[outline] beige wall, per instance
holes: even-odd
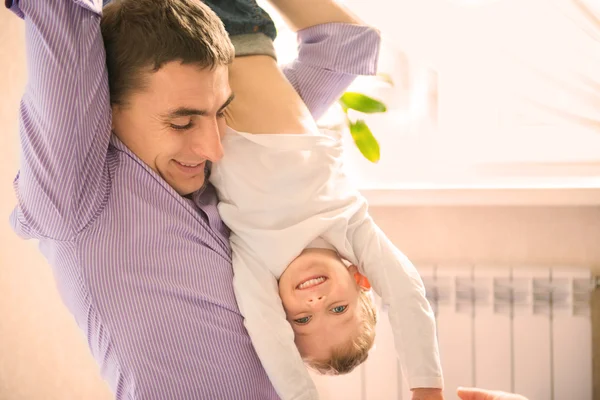
[[[17,115],[20,98],[25,82],[23,23],[0,5],[0,220],[0,400],[7,400],[98,400],[111,398],[107,386],[99,377],[98,369],[88,352],[84,337],[60,301],[53,282],[52,273],[37,249],[35,243],[19,240],[8,225],[8,217],[15,204],[12,183],[18,164],[18,133]]]
[[[380,226],[389,236],[416,264],[442,262],[512,265],[559,266],[600,267],[600,207],[518,207],[514,206],[498,207],[418,207],[374,208],[371,213]]]
[[[51,271],[32,243],[19,240],[11,231],[6,221],[15,202],[11,184],[17,169],[18,149],[16,118],[19,98],[25,83],[22,23],[2,9],[0,16],[0,153],[0,317],[0,400],[59,400],[72,399],[101,400],[111,398],[107,388],[99,377],[97,368],[87,351],[85,339],[61,304],[54,285]],[[575,207],[411,207],[407,208],[381,208],[372,210],[374,217],[395,242],[417,263],[447,261],[500,264],[563,265],[583,266],[600,265],[600,207],[579,208]]]

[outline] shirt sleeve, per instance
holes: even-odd
[[[110,188],[106,160],[111,128],[109,94],[103,41],[100,29],[102,0],[62,0],[58,1],[8,0],[4,4],[18,16],[24,19],[28,81],[20,106],[20,138],[22,154],[20,169],[14,184],[19,204],[10,218],[16,232],[25,237],[34,234],[61,240],[69,239],[76,232],[84,228],[98,212]]]
[[[299,49],[298,58],[289,64],[283,67],[284,74],[304,101],[315,120],[322,116],[325,112],[343,93],[358,75],[374,75],[377,71],[380,43],[380,35],[376,29],[366,26],[341,23],[328,23],[307,28],[298,32]]]
[[[368,214],[366,202],[353,216],[348,223],[347,239],[355,255],[358,268],[369,280],[375,292],[381,296],[383,302],[388,308],[388,314],[393,333],[395,345],[403,372],[411,389],[418,388],[444,388],[437,340],[434,314],[425,296],[425,289],[419,274],[408,258],[393,245]]]
[[[318,400],[319,396],[316,388],[299,353],[294,341],[294,333],[286,317],[281,300],[278,293],[278,283],[274,275],[264,267],[236,235],[232,234],[230,239],[232,247],[232,261],[234,273],[234,290],[239,309],[244,318],[244,324],[257,354],[277,393],[282,400]]]

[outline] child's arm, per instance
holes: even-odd
[[[392,326],[395,344],[403,370],[411,389],[420,388],[443,388],[443,382],[437,341],[434,315],[426,298],[423,283],[416,269],[407,257],[395,247],[369,216],[365,202],[353,216],[348,223],[347,238],[356,258],[350,261],[357,263],[358,268],[369,280],[375,291],[381,296],[383,301],[389,308],[388,314]],[[416,397],[420,398],[441,398],[441,391],[433,397]],[[419,392],[414,390],[413,397]]]
[[[294,333],[286,317],[278,291],[278,285],[277,280],[270,271],[248,252],[248,247],[241,243],[240,238],[232,234],[231,243],[233,252],[232,261],[234,272],[234,290],[238,306],[244,318],[244,323],[257,354],[275,389],[282,400],[318,400],[318,393],[294,342]]]

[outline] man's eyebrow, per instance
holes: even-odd
[[[179,107],[179,108],[172,110],[162,116],[165,119],[172,119],[181,117],[194,116],[204,116],[208,114],[208,110],[202,110],[193,108],[183,107]],[[221,107],[220,106],[219,112],[226,108],[234,99],[235,95],[232,93]]]
[[[169,119],[181,117],[192,116],[203,116],[207,114],[207,110],[202,110],[184,107],[180,107],[162,115],[164,119]]]
[[[226,108],[234,99],[235,98],[235,94],[232,92],[228,98],[222,106],[220,107],[219,112]]]

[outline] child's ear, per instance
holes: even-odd
[[[361,289],[365,290],[369,290],[372,288],[371,287],[370,283],[366,277],[359,272],[357,267],[354,265],[352,265],[348,267],[349,272],[352,274],[357,284]]]

